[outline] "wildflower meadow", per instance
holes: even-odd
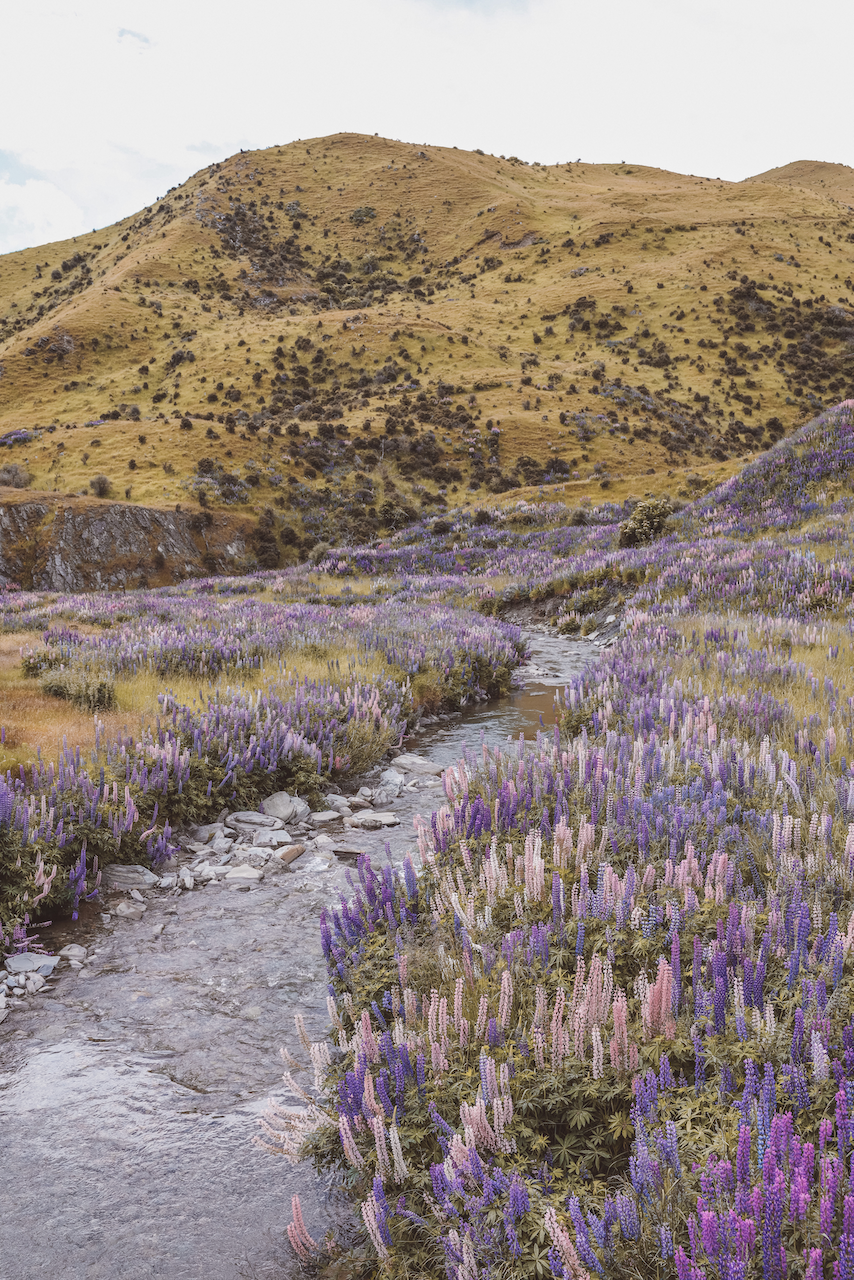
[[[848,404],[823,415],[710,495],[672,514],[649,542],[625,546],[626,509],[602,507],[571,521],[566,507],[544,502],[407,530],[387,545],[331,551],[310,581],[298,570],[117,597],[52,597],[8,591],[0,600],[4,629],[43,633],[21,656],[34,682],[67,670],[101,678],[119,699],[138,681],[158,685],[158,710],[137,734],[101,737],[88,755],[69,745],[56,762],[9,768],[0,792],[3,921],[21,931],[45,906],[76,901],[96,888],[95,854],[103,861],[168,857],[174,825],[291,785],[310,794],[323,779],[356,773],[400,741],[418,703],[455,707],[507,689],[525,641],[507,613],[519,602],[552,602],[550,624],[569,637],[606,609],[620,610],[620,638],[556,696],[552,725],[533,740],[471,752],[445,772],[443,804],[421,818],[403,867],[359,861],[346,896],[318,921],[328,968],[329,1038],[312,1042],[298,1018],[303,1057],[288,1054],[287,1088],[302,1104],[272,1106],[262,1134],[268,1148],[333,1173],[352,1201],[356,1226],[322,1242],[311,1239],[296,1199],[288,1233],[297,1257],[328,1276],[490,1278],[628,1276],[661,1280],[852,1280],[854,1273],[854,722],[851,509],[854,418]]]

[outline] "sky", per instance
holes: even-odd
[[[509,155],[547,164],[571,160],[637,163],[734,181],[801,158],[854,165],[851,90],[839,53],[851,44],[854,9],[838,0],[639,0],[290,0],[205,0],[27,0],[4,11],[2,121],[0,128],[0,252],[10,252],[105,226],[142,208],[201,168],[236,152],[344,131]]]

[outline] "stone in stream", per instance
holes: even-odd
[[[217,832],[206,851],[216,856],[222,856],[228,853],[231,849],[234,841],[221,832]]]
[[[137,889],[150,888],[157,884],[159,877],[142,865],[134,864],[125,865],[115,864],[104,869],[102,877],[105,889],[122,891]]]
[[[411,753],[405,753],[392,759],[392,765],[412,773],[423,773],[438,776],[444,772],[443,766]]]
[[[58,955],[62,958],[69,961],[75,960],[80,961],[84,960],[87,954],[87,949],[81,945],[72,943],[67,945],[61,949]]]

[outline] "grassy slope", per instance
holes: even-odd
[[[567,501],[599,488],[602,472],[611,475],[615,495],[670,488],[668,470],[689,469],[711,483],[770,441],[769,418],[788,431],[810,415],[796,386],[829,404],[854,393],[854,356],[822,321],[831,305],[852,314],[854,172],[841,166],[802,162],[735,184],[630,165],[531,166],[490,156],[353,135],[339,135],[236,156],[195,175],[158,204],[103,231],[0,258],[0,428],[56,424],[58,429],[0,456],[27,465],[37,488],[78,494],[97,470],[137,502],[160,504],[187,497],[181,484],[203,457],[243,478],[252,465],[299,483],[273,490],[264,475],[248,492],[248,508],[292,505],[297,529],[318,488],[322,507],[353,480],[352,511],[391,501],[417,509],[443,489],[448,502],[483,501],[488,489],[538,478],[514,467],[521,455],[543,464],[561,457],[570,468]],[[382,436],[389,407],[403,403],[397,425],[438,436],[432,460],[402,476],[398,460],[367,453],[352,437]],[[303,436],[330,415],[340,438],[317,477],[305,477],[306,450],[285,433],[296,403]],[[778,366],[797,316],[786,291],[807,302],[813,343],[802,371]],[[592,394],[616,378],[659,396],[658,415]],[[558,414],[596,414],[602,407],[613,416],[578,433],[579,417],[561,425]],[[428,402],[390,388],[408,372],[419,380]],[[223,217],[242,205],[249,215],[223,239]],[[392,361],[392,383],[358,387]],[[742,276],[769,288],[733,299]],[[112,409],[122,416],[91,430],[82,425]],[[178,419],[188,414],[213,416],[183,432]],[[266,419],[254,433],[241,416],[261,411]],[[480,490],[470,489],[472,457],[480,459]],[[281,370],[289,379],[276,400],[270,380]],[[359,225],[349,215],[367,205],[377,214]],[[169,366],[173,353],[189,349],[196,361]],[[441,478],[441,465],[461,468],[460,482]],[[489,419],[500,424],[500,448],[485,430]],[[300,201],[299,229],[286,205]],[[595,309],[574,307],[580,297],[595,300]],[[440,381],[449,403],[435,403]],[[313,344],[298,354],[298,337]],[[143,421],[128,420],[135,404]]]

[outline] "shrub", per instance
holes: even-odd
[[[640,502],[627,520],[620,524],[618,545],[622,548],[639,546],[654,541],[662,535],[668,519],[673,512],[671,504],[667,498],[653,498]]]
[[[107,476],[101,473],[91,479],[90,484],[90,488],[93,494],[101,498],[106,497],[110,491],[111,485]]]
[[[64,668],[47,672],[41,677],[40,684],[45,693],[69,701],[75,706],[84,711],[102,711],[113,710],[116,704],[114,683],[110,676],[99,672]]]

